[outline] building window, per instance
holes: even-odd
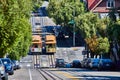
[[[107,2],[107,6],[108,8],[112,8],[115,7],[115,1],[113,0],[108,0]]]
[[[35,25],[42,25],[39,23],[35,23]]]

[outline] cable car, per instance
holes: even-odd
[[[56,39],[55,35],[46,35],[46,39],[45,37],[46,42],[45,40],[46,46],[46,53],[56,53]]]
[[[38,35],[34,35],[32,36],[32,40],[31,53],[34,54],[40,54],[42,51],[42,41],[40,36]]]

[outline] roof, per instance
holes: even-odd
[[[92,10],[100,4],[103,0],[87,0],[88,2],[88,9],[91,10]]]
[[[33,35],[32,38],[32,43],[35,43],[33,44],[38,43],[42,43],[41,38],[39,35]]]
[[[56,41],[56,37],[53,35],[46,35],[46,44],[49,44],[54,43],[55,45]]]

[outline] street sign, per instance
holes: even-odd
[[[75,22],[76,21],[72,20],[67,23],[69,24],[75,24]]]

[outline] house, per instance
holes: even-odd
[[[100,17],[101,18],[103,18],[109,15],[107,14],[112,10],[110,9],[115,9],[116,11],[116,13],[115,14],[117,19],[120,18],[120,0],[86,0],[87,2],[87,6],[88,10],[93,12],[94,13],[98,13]]]

